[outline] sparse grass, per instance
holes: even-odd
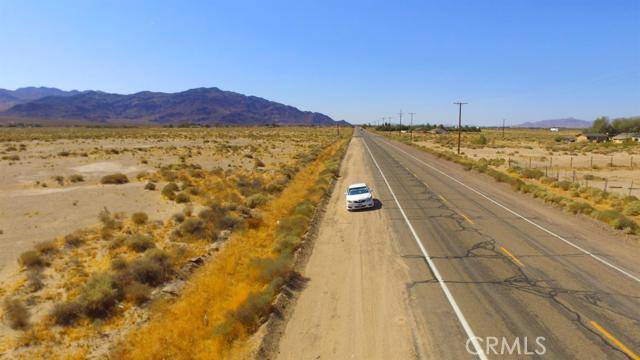
[[[138,175],[137,180],[161,190],[166,182],[173,183],[162,196],[175,200],[181,193],[189,197],[184,210],[171,221],[139,221],[122,213],[112,213],[105,209],[99,214],[100,226],[88,228],[61,238],[36,251],[51,267],[42,271],[28,271],[22,276],[19,296],[29,296],[29,306],[34,314],[49,313],[52,321],[59,325],[75,325],[74,329],[51,329],[57,344],[63,343],[83,349],[105,330],[110,331],[128,322],[123,316],[133,311],[134,316],[157,311],[155,305],[141,308],[130,307],[149,302],[152,290],[172,279],[189,260],[211,250],[209,244],[220,237],[230,241],[248,230],[258,235],[248,243],[268,245],[256,251],[264,258],[294,251],[301,242],[301,237],[288,236],[290,246],[278,246],[285,243],[282,236],[275,236],[275,223],[283,218],[274,216],[271,203],[284,195],[287,200],[279,202],[277,213],[287,218],[294,204],[290,192],[283,194],[306,169],[317,159],[324,159],[320,174],[302,176],[304,180],[295,182],[296,191],[309,190],[314,199],[321,199],[337,171],[337,162],[326,161],[327,148],[335,139],[335,133],[326,129],[199,129],[195,130],[117,129],[98,129],[70,128],[59,132],[54,129],[9,132],[17,135],[56,141],[61,137],[101,139],[105,133],[126,139],[143,134],[150,147],[136,148],[123,144],[113,151],[108,147],[70,144],[71,156],[85,156],[97,161],[103,156],[118,162],[118,154],[126,154],[134,159],[148,159],[149,168],[156,167],[158,171],[148,170]],[[249,270],[249,278],[255,277],[262,288],[255,288],[251,297],[244,298],[244,288],[223,291],[244,305],[235,311],[217,312],[229,299],[220,299],[224,304],[212,306],[216,313],[209,327],[210,335],[214,329],[214,322],[236,324],[249,330],[254,329],[270,311],[268,305],[286,279],[279,275],[267,284],[268,278],[282,271],[264,271],[252,266]],[[45,349],[55,349],[50,356],[59,356],[59,349],[47,335],[31,341],[27,354]],[[55,161],[55,153],[35,158],[30,152],[23,155],[27,161]],[[149,241],[130,241],[137,233],[151,238],[156,247],[147,248]],[[312,212],[313,205],[299,207],[294,214],[306,217]],[[152,301],[164,303],[164,293],[156,292]],[[192,144],[183,146],[161,145],[175,140]],[[252,154],[251,161],[240,161],[244,153]],[[106,188],[100,191],[133,191],[140,188],[121,190]],[[64,176],[63,184],[73,183],[71,176]],[[217,252],[207,262],[217,261],[221,252]],[[290,257],[282,257],[282,262],[288,269]],[[38,328],[50,325],[38,318]],[[177,163],[166,165],[166,159],[179,159]],[[251,204],[255,209],[244,205],[251,196]],[[274,236],[268,237],[264,229],[269,229]],[[318,175],[325,180],[314,183]],[[0,130],[0,139],[7,134]],[[213,133],[216,139],[207,139]]]
[[[128,177],[124,174],[120,173],[116,173],[116,174],[107,175],[102,177],[100,181],[101,184],[124,184],[129,182],[129,181]]]
[[[346,140],[325,149],[316,160],[300,171],[278,197],[266,204],[263,213],[264,221],[257,228],[247,228],[230,240],[214,261],[206,264],[189,283],[176,303],[169,306],[146,326],[130,334],[122,350],[126,357],[134,359],[160,356],[169,353],[187,357],[205,353],[221,358],[230,357],[229,352],[233,342],[246,338],[271,311],[271,303],[285,280],[281,277],[291,269],[293,257],[284,252],[280,260],[267,260],[279,254],[277,239],[286,235],[299,237],[306,232],[314,204],[324,197],[328,188],[324,183],[335,175],[338,163],[345,148]],[[244,194],[253,195],[257,189],[251,181],[241,180],[238,184]],[[198,222],[207,220],[188,218],[183,223],[191,222],[190,228],[199,229]],[[216,218],[215,212],[208,212],[203,215],[205,219]],[[325,171],[327,164],[331,164],[330,171]],[[209,321],[201,321],[205,314]],[[317,185],[322,185],[320,192]],[[281,225],[276,225],[278,219]]]

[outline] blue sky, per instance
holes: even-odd
[[[640,0],[582,1],[511,0],[479,1],[180,1],[36,1],[10,0],[0,2],[0,88],[14,88],[33,85],[55,86],[64,89],[95,89],[126,94],[146,90],[174,92],[196,87],[215,87],[263,97],[353,122],[366,122],[403,112],[415,112],[415,122],[454,123],[458,112],[452,102],[461,99],[470,103],[464,109],[465,122],[486,125],[499,124],[505,117],[508,124],[570,116],[589,120],[603,114],[612,117],[640,115]]]

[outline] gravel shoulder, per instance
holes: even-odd
[[[410,309],[406,284],[409,280],[407,269],[400,256],[387,214],[379,209],[350,213],[345,210],[343,192],[349,183],[364,182],[373,184],[372,175],[374,170],[368,157],[361,138],[355,137],[351,143],[342,166],[341,176],[327,206],[313,250],[303,274],[310,279],[307,286],[298,299],[279,346],[278,359],[335,359],[358,358],[377,359],[400,358],[417,358],[415,323]]]

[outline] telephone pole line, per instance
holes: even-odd
[[[399,133],[401,136],[402,132],[402,114],[403,116],[402,110],[400,110],[399,115]]]
[[[461,117],[462,105],[468,104],[469,103],[461,102],[455,102],[453,103],[459,106],[459,114],[458,133],[457,153],[458,155],[460,154],[461,134]]]
[[[411,138],[411,142],[413,142],[413,117],[415,113],[414,112],[410,112],[410,127],[409,129]]]
[[[505,120],[503,117],[502,122],[502,137],[504,140],[505,134]]]

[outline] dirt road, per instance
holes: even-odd
[[[365,359],[416,358],[412,315],[409,308],[405,283],[409,281],[406,267],[400,258],[388,217],[379,209],[349,213],[345,209],[343,192],[349,184],[369,179],[372,169],[361,139],[355,137],[347,153],[336,188],[328,204],[312,254],[304,273],[310,280],[297,302],[293,315],[287,326],[280,348],[279,359]]]

